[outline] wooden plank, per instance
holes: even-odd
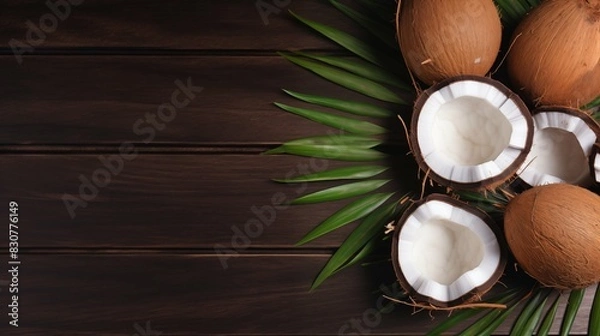
[[[10,56],[0,56],[0,63],[3,73],[0,85],[0,144],[95,144],[102,143],[117,144],[124,141],[140,143],[201,143],[205,144],[276,143],[299,137],[325,134],[332,129],[282,111],[271,104],[276,101],[296,104],[294,100],[283,93],[282,88],[308,93],[336,96],[343,99],[373,101],[334,85],[276,56],[270,57],[191,57],[79,56],[36,56],[27,58],[27,63],[18,68]],[[163,104],[172,102],[172,94],[187,85],[194,87],[187,105],[175,110],[174,114],[165,108],[163,121],[157,116],[159,107]],[[403,137],[399,122],[395,119],[385,122]],[[182,103],[189,99],[182,95],[175,97]],[[148,120],[151,116],[157,120],[156,124]]]
[[[22,263],[19,274],[19,312],[20,328],[9,335],[21,336],[45,334],[130,336],[141,330],[160,332],[164,335],[344,335],[360,334],[385,335],[422,335],[442,320],[446,313],[437,312],[433,321],[426,311],[412,315],[412,308],[404,306],[387,306],[388,302],[379,299],[381,285],[388,293],[398,291],[388,265],[364,268],[354,267],[331,279],[316,291],[309,293],[308,286],[329,255],[266,255],[246,256],[232,259],[229,269],[223,270],[216,256],[195,254],[179,255],[84,255],[58,254],[54,255],[21,255]],[[572,334],[585,334],[587,316],[594,291],[588,290]],[[7,305],[3,304],[0,309],[3,324],[7,323]],[[504,325],[498,334],[506,334],[509,325]],[[385,307],[383,314],[375,315],[378,307]]]
[[[340,163],[285,156],[231,155],[174,155],[140,154],[131,160],[114,158],[114,154],[83,155],[0,155],[0,204],[5,204],[14,199],[20,203],[23,236],[22,245],[33,247],[153,247],[214,249],[216,243],[242,253],[249,248],[290,247],[313,227],[350,200],[323,204],[287,207],[279,205],[304,193],[331,186],[331,183],[287,186],[271,182],[272,178],[308,173],[341,166]],[[349,232],[351,226],[320,239],[310,246],[330,248],[339,245]],[[408,166],[392,170],[388,176],[415,176]],[[410,179],[398,180],[386,190],[401,191]],[[0,241],[6,244],[7,235],[0,235]],[[251,239],[240,237],[248,230]],[[8,217],[6,206],[0,212]],[[107,176],[111,179],[107,183],[103,176]]]
[[[57,11],[61,16],[53,30],[51,17],[57,18],[45,1],[23,0],[4,1],[0,13],[1,30],[0,40],[5,41],[5,52],[11,51],[9,43],[12,39],[32,45],[36,52],[54,48],[86,48],[89,53],[100,53],[99,48],[122,48],[120,52],[130,53],[140,49],[197,50],[221,50],[225,49],[246,50],[315,49],[340,50],[337,46],[299,24],[286,11],[291,10],[314,20],[325,23],[361,37],[368,35],[329,4],[314,0],[291,1],[257,0],[200,1],[196,0],[156,1],[134,0],[68,0],[81,5],[70,5],[68,11],[62,7]],[[26,23],[31,22],[37,29],[41,29],[40,20],[45,17],[48,28],[41,32],[41,38],[34,33],[27,39],[27,31],[37,31]],[[51,3],[65,3],[65,0],[52,0]],[[71,49],[62,52],[87,52]]]

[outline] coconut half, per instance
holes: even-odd
[[[596,183],[600,185],[600,143],[598,143],[594,145],[593,153],[590,160],[591,164],[591,169],[592,175]]]
[[[561,107],[545,107],[534,111],[534,135],[532,148],[518,174],[523,181],[532,186],[536,186],[557,183],[565,183],[583,186],[589,186],[592,182],[589,167],[589,159],[594,144],[600,135],[600,127],[590,116],[576,109]]]
[[[412,205],[397,222],[392,245],[392,259],[395,272],[402,287],[415,302],[430,304],[437,307],[451,307],[476,300],[494,285],[502,275],[506,264],[506,255],[503,235],[491,218],[481,211],[446,195],[434,194]]]
[[[411,125],[411,149],[417,162],[426,175],[441,185],[457,189],[492,189],[512,177],[524,161],[531,146],[533,134],[533,123],[529,110],[518,96],[501,83],[486,77],[470,76],[459,76],[440,82],[421,94],[415,104]]]

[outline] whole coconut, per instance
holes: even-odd
[[[563,289],[585,288],[600,281],[600,196],[580,187],[566,184],[552,184],[532,188],[515,197],[509,204],[505,213],[505,233],[509,247],[520,265],[525,271],[545,286]]]
[[[398,2],[397,23],[397,33],[402,53],[409,69],[422,81],[430,85],[441,80],[460,75],[473,75],[484,76],[489,72],[497,56],[500,47],[502,31],[501,24],[497,9],[492,0],[406,0]]]
[[[512,45],[507,58],[509,74],[517,89],[522,90],[531,101],[537,104],[577,107],[589,102],[600,94],[600,0],[546,0],[532,11],[519,25],[514,33]]]

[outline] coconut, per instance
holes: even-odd
[[[594,147],[592,155],[590,157],[591,172],[594,179],[596,183],[600,185],[600,143],[596,143]]]
[[[600,136],[600,126],[588,115],[577,109],[558,107],[545,107],[533,111],[534,127],[534,134],[532,148],[518,174],[523,181],[532,186],[554,183],[563,183],[576,184],[582,186],[590,186],[592,182],[588,164],[594,144]]]
[[[493,189],[513,176],[524,161],[532,143],[533,125],[531,114],[520,98],[501,83],[486,77],[468,76],[459,76],[440,82],[422,93],[416,101],[411,122],[410,143],[413,154],[422,171],[430,178],[441,185],[455,189]]]
[[[479,298],[495,284],[503,273],[506,263],[506,248],[501,231],[487,214],[462,202],[445,195],[434,194],[410,206],[398,221],[395,230],[392,247],[392,259],[395,272],[402,287],[416,303],[425,306],[450,307],[474,301]]]
[[[536,104],[578,107],[591,101],[600,94],[600,0],[546,0],[533,10],[519,25],[513,35],[513,44],[507,59],[509,74],[515,86]]]
[[[489,72],[498,54],[501,41],[501,24],[497,9],[492,0],[405,0],[398,2],[398,8],[396,20],[397,34],[402,53],[406,63],[411,72],[422,81],[429,85],[444,79],[460,75],[476,75],[483,76]]]
[[[580,187],[566,184],[552,184],[531,188],[510,201],[505,212],[504,227],[507,242],[515,258],[522,269],[545,286],[563,289],[585,288],[600,281],[600,197],[588,190]]]

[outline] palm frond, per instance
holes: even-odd
[[[477,334],[477,336],[491,336],[498,327],[505,322],[508,317],[513,313],[517,306],[518,305],[513,305],[497,314],[497,315],[491,323],[490,323]]]
[[[370,12],[374,20],[378,20],[384,23],[393,24],[396,11],[396,1],[389,1],[385,0],[381,1],[373,0],[357,0],[357,2],[369,12]]]
[[[389,169],[390,167],[374,165],[368,165],[366,166],[355,166],[339,168],[334,169],[321,172],[304,175],[286,179],[274,179],[274,181],[282,183],[294,183],[315,182],[324,181],[347,180],[367,179],[368,178],[373,177],[382,173]]]
[[[409,104],[400,96],[381,84],[354,74],[336,67],[331,66],[308,58],[296,56],[284,53],[278,53],[291,62],[308,70],[334,83],[367,96],[373,98],[387,102],[403,105]]]
[[[291,201],[291,204],[295,205],[306,204],[320,203],[340,200],[366,194],[379,188],[390,182],[390,180],[365,180],[367,181],[362,181],[344,184],[319,191],[299,197]]]
[[[345,206],[333,214],[304,236],[296,245],[297,246],[303,245],[345,225],[360,219],[368,215],[394,195],[394,193],[378,193],[376,194],[368,195]]]
[[[372,137],[350,134],[329,134],[331,135],[316,136],[297,139],[286,142],[282,145],[292,146],[297,145],[332,145],[349,146],[357,148],[372,148],[382,143],[384,141]],[[265,152],[269,154],[277,154],[277,150],[275,149]]]
[[[522,19],[528,12],[536,6],[540,4],[540,0],[495,0],[500,10],[503,23],[509,30],[515,27]]]
[[[475,308],[469,308],[454,312],[447,318],[433,329],[427,333],[427,336],[438,336],[459,324],[483,312],[489,312],[491,309]],[[491,298],[488,302],[495,303],[506,304],[518,297],[525,294],[519,289],[508,289]]]
[[[301,22],[325,36],[329,39],[338,44],[344,48],[369,62],[373,63],[398,74],[403,74],[404,70],[399,61],[401,58],[394,59],[377,47],[372,44],[367,43],[351,35],[337,29],[302,17],[290,11],[293,16]]]
[[[589,327],[588,334],[591,336],[600,336],[600,283],[596,289],[594,299],[591,310],[589,320]]]
[[[367,256],[367,252],[376,246],[376,242],[375,237],[380,233],[382,234],[386,224],[398,215],[397,209],[402,208],[398,206],[398,201],[389,204],[380,206],[363,219],[359,226],[351,233],[332,256],[313,282],[311,290],[314,290],[328,278],[340,270],[358,262]]]
[[[549,292],[539,289],[537,289],[532,297],[528,301],[525,307],[524,307],[512,328],[510,334],[512,336],[531,335],[536,326],[538,321],[541,314],[541,309],[539,313],[537,312],[538,308],[543,307],[541,304],[545,301]]]
[[[278,107],[285,111],[295,114],[324,125],[336,128],[340,130],[360,135],[376,135],[386,133],[386,129],[380,126],[367,121],[359,120],[347,117],[338,116],[333,114],[302,108],[295,107],[280,103],[273,103]]]
[[[539,327],[536,336],[547,336],[549,333],[556,316],[558,309],[561,296],[557,295],[552,305],[546,314]]]
[[[403,81],[396,75],[387,71],[380,67],[366,62],[346,57],[326,55],[328,56],[304,52],[295,52],[295,54],[303,57],[310,58],[347,71],[363,78],[371,80],[382,84],[386,84],[407,91],[412,91],[412,88]]]
[[[582,302],[585,293],[585,289],[578,289],[576,290],[572,290],[569,296],[567,307],[566,307],[561,326],[560,335],[563,336],[567,336],[569,335],[580,306]]]
[[[370,17],[338,2],[334,0],[329,0],[333,5],[344,14],[352,19],[368,31],[375,37],[381,40],[385,44],[393,50],[398,50],[399,46],[396,40],[394,31],[390,27],[389,23],[384,23],[379,20]]]
[[[345,112],[361,116],[379,118],[387,118],[396,116],[396,113],[384,108],[372,104],[361,102],[337,99],[337,98],[319,96],[299,93],[287,90],[282,90],[287,94],[299,100],[321,106],[335,109],[342,112]]]
[[[286,154],[309,157],[343,161],[359,162],[378,161],[384,159],[387,155],[379,151],[372,149],[368,149],[351,146],[329,145],[288,145],[284,144],[280,146],[264,153],[265,155],[274,154]]]
[[[502,319],[502,322],[514,309],[518,303],[524,299],[527,294],[522,292],[517,292],[517,293],[510,295],[503,299],[501,303],[507,304],[507,309],[510,309],[508,314],[505,313],[506,309],[487,309],[487,313],[462,331],[458,336],[478,336],[484,333],[491,333],[498,327],[495,323],[498,319]]]

